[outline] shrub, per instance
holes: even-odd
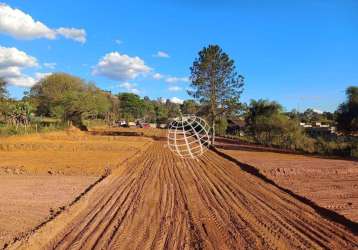
[[[215,130],[215,134],[220,135],[220,136],[225,135],[226,130],[228,125],[228,123],[226,119],[227,118],[220,118],[217,122],[216,120]]]

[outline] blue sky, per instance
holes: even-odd
[[[23,92],[45,73],[64,71],[95,82],[99,87],[116,92],[129,90],[151,98],[161,97],[166,98],[187,99],[186,89],[189,85],[187,78],[190,73],[189,68],[201,48],[210,44],[218,44],[235,60],[238,72],[246,77],[245,90],[241,100],[246,102],[252,99],[265,98],[278,101],[285,106],[287,110],[294,108],[304,109],[310,107],[321,110],[334,111],[345,98],[344,91],[350,85],[358,86],[358,1],[269,1],[188,1],[111,1],[107,0],[97,1],[72,0],[52,1],[17,1],[4,1],[3,10],[0,14],[0,44],[2,52],[13,59],[12,64],[0,63],[0,68],[9,76],[9,69],[20,71],[10,82],[9,90],[12,96],[17,98],[21,97]],[[29,15],[34,22],[39,21],[43,26],[25,19],[29,26],[22,29],[15,25],[15,21],[6,22],[8,12],[17,20],[23,18],[22,13]],[[22,64],[15,62],[22,51],[29,57]],[[16,52],[8,48],[17,48]],[[30,79],[25,84],[23,79]]]

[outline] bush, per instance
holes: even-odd
[[[220,118],[217,122],[216,120],[215,129],[215,134],[218,135],[222,136],[225,135],[225,134],[228,124],[227,120],[224,118]]]

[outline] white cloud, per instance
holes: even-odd
[[[46,68],[53,69],[55,68],[57,64],[55,63],[43,63],[43,64]]]
[[[323,114],[323,111],[322,111],[318,109],[313,108],[312,110],[316,113],[319,114]]]
[[[168,76],[170,77],[166,77],[164,81],[168,83],[172,83],[185,82],[189,82],[189,78],[187,77],[176,77]]]
[[[182,90],[182,88],[178,86],[171,86],[167,89],[171,92],[178,92]]]
[[[0,32],[7,33],[16,38],[23,39],[45,38],[50,39],[55,39],[57,33],[55,32],[42,23],[34,20],[31,16],[25,13],[18,9],[14,9],[9,6],[5,4],[0,4]]]
[[[104,76],[115,80],[126,81],[132,79],[134,79],[140,75],[146,74],[151,70],[144,62],[141,58],[137,57],[131,57],[127,55],[123,54],[123,55],[117,52],[112,52],[105,55],[98,63],[93,70],[92,73],[94,75]]]
[[[22,73],[22,70],[28,68],[33,68],[39,66],[36,58],[28,55],[24,52],[19,50],[16,48],[9,48],[0,46],[0,77],[4,78],[6,82],[13,85],[23,87],[31,87],[39,80],[52,73],[37,73],[32,77]]]
[[[59,34],[67,38],[83,43],[86,41],[86,35],[85,30],[81,29],[69,28],[65,28],[53,29],[46,26],[46,25],[39,21],[34,20],[31,16],[18,9],[12,8],[6,4],[0,3],[0,33],[10,34],[9,35],[18,39],[31,39],[44,38],[54,40]]]
[[[68,28],[64,28],[62,27],[56,30],[57,34],[59,34],[65,37],[66,38],[71,39],[78,42],[83,43],[87,42],[86,41],[86,32],[84,29]]]
[[[38,65],[36,58],[28,55],[24,52],[19,50],[16,48],[9,48],[0,46],[0,77],[4,78],[8,83],[13,85],[27,87],[33,86],[35,84],[35,80],[33,78],[22,73],[22,70],[25,68],[37,67]]]
[[[153,54],[153,57],[164,58],[169,58],[170,57],[168,53],[162,51],[158,51],[154,56]]]
[[[33,67],[38,66],[38,64],[36,58],[28,55],[24,52],[19,50],[18,49],[13,47],[13,48],[4,47],[0,46],[0,67],[3,69],[9,67]]]
[[[51,72],[47,72],[45,73],[41,72],[37,72],[36,74],[35,72],[35,80],[36,82],[52,74]]]
[[[31,87],[33,86],[39,81],[45,77],[50,75],[53,73],[42,73],[38,72],[36,73],[35,73],[34,77],[29,76],[24,74],[20,75],[21,76],[11,77],[5,78],[8,83],[16,86],[23,87]]]
[[[116,39],[115,42],[117,45],[120,45],[124,42],[122,40],[118,39]]]
[[[140,92],[140,90],[136,88],[136,84],[131,83],[127,82],[123,82],[125,83],[122,83],[118,86],[120,87],[128,92],[136,94],[139,94]]]
[[[157,80],[159,80],[163,78],[164,76],[159,73],[155,73],[154,75],[153,73],[153,78]]]
[[[5,67],[0,69],[0,76],[4,78],[12,78],[21,76],[21,72],[19,67],[11,66],[9,67]]]
[[[166,99],[165,99],[161,97],[157,100],[160,102],[164,104],[165,102],[166,104]]]
[[[170,99],[171,102],[177,104],[183,104],[184,100],[180,99],[176,97],[174,97]]]
[[[178,77],[167,75],[163,75],[159,73],[156,73],[152,75],[153,79],[158,80],[165,79],[163,80],[167,83],[174,84],[180,82],[188,82],[190,81],[188,77]]]
[[[36,80],[32,77],[26,75],[22,75],[18,77],[16,77],[6,78],[6,81],[10,84],[21,87],[31,87],[36,84]]]

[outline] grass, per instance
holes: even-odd
[[[34,123],[27,126],[17,126],[13,125],[3,124],[0,123],[0,136],[25,135],[35,133],[41,133],[62,130],[68,127],[69,126],[65,123],[59,122],[46,123],[40,122],[36,122],[38,123]]]

